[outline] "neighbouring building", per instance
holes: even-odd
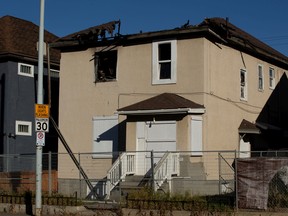
[[[126,175],[145,176],[151,169],[151,151],[157,156],[154,160],[155,169],[159,169],[161,163],[168,158],[174,161],[174,169],[165,177],[173,182],[173,177],[193,178],[193,172],[201,173],[201,178],[212,181],[219,178],[217,160],[213,163],[207,161],[207,152],[228,150],[247,151],[258,149],[250,140],[244,139],[244,134],[259,134],[259,128],[256,121],[271,94],[288,69],[288,58],[239,28],[230,23],[228,19],[216,18],[208,18],[197,25],[184,25],[175,29],[127,35],[121,35],[119,31],[120,23],[116,21],[90,28],[64,37],[51,45],[61,50],[59,126],[72,151],[76,153],[92,153],[81,162],[91,164],[86,172],[90,179],[96,179],[95,184],[102,182],[106,188],[98,192],[106,196],[119,181],[112,179],[111,168],[121,161],[127,166],[122,169],[120,178],[124,179]],[[79,172],[71,160],[59,154],[59,183],[59,192],[72,193],[79,190]],[[167,152],[190,152],[179,159],[177,154],[164,154]],[[178,184],[170,184],[169,189],[173,192],[180,188]],[[180,187],[184,190],[193,187],[184,183]],[[59,144],[59,152],[65,152],[64,148]],[[243,157],[248,155],[237,155]]]
[[[37,44],[39,36],[39,27],[31,22],[8,15],[0,18],[0,120],[0,132],[1,136],[0,143],[0,153],[2,156],[0,162],[0,168],[1,172],[35,171],[36,136],[35,135],[35,104],[37,103],[38,57]],[[60,52],[56,50],[49,49],[50,53],[51,91],[49,91],[48,84],[48,65],[47,54],[44,58],[44,103],[49,103],[48,99],[51,98],[51,114],[58,122],[58,104],[59,82]],[[43,148],[44,153],[58,151],[58,137],[52,126],[50,132],[46,134],[46,144]],[[51,33],[45,31],[44,36],[44,41],[48,44],[56,40],[58,37]],[[53,167],[57,169],[57,162]],[[47,169],[46,165],[42,168]]]

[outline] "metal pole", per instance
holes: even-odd
[[[79,185],[80,197],[82,197],[82,186],[81,188],[82,184],[82,181],[81,176],[82,178],[81,172],[79,169]],[[79,151],[78,154],[78,160],[80,165],[81,163],[81,162],[80,159],[81,161],[80,153]]]
[[[52,153],[53,152],[49,151],[48,156],[48,188],[49,196],[53,195],[52,194]]]
[[[154,154],[153,149],[150,154],[151,156],[151,170],[152,174],[151,172],[152,178],[152,186],[151,184],[153,192],[155,192],[155,183],[154,168]]]
[[[221,167],[221,154],[222,153],[218,152],[218,163],[219,177],[219,181],[218,185],[219,195],[221,195],[221,175],[222,177],[221,172],[222,174]]]
[[[37,103],[39,104],[43,104],[43,56],[44,34],[44,10],[45,0],[40,0],[40,19],[39,32],[38,53],[38,80],[37,99]],[[42,146],[36,144],[36,186],[35,215],[37,216],[41,216],[42,214]]]
[[[8,174],[9,170],[9,165],[10,155],[9,157],[10,151],[9,152],[10,144],[9,135],[6,135],[7,144],[6,157],[6,171]]]
[[[235,169],[234,173],[235,177],[234,176],[235,182],[235,202],[236,206],[234,207],[236,207],[236,211],[238,211],[238,206],[239,208],[238,203],[238,172],[237,168],[238,170],[237,163],[237,159],[236,154],[235,152],[235,156],[234,160],[235,164]]]

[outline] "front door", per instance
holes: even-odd
[[[158,161],[159,161],[166,151],[176,151],[176,121],[152,121],[150,122],[137,122],[137,148],[136,148],[138,152],[136,158],[136,170],[137,174],[142,175],[146,174],[151,168],[152,161],[155,167]],[[151,153],[153,149],[153,161],[151,158]]]

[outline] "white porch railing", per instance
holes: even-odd
[[[133,174],[135,174],[135,167],[136,162],[135,153],[122,153],[120,157],[115,161],[113,165],[108,172],[107,176],[107,180],[106,189],[107,198],[109,198],[110,194],[110,193],[113,189],[120,181],[120,180],[124,179],[126,175]]]
[[[171,190],[171,182],[172,176],[177,176],[180,174],[179,159],[179,153],[166,152],[164,155],[158,163],[154,169],[154,179],[151,180],[154,180],[154,191],[157,191],[162,185],[165,181],[168,181],[169,187],[170,192]]]

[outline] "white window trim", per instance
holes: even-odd
[[[269,67],[269,85],[269,89],[272,89],[272,91],[275,87],[275,69],[273,67]],[[271,74],[270,75],[270,70],[274,71],[273,72],[273,77],[270,76]]]
[[[248,99],[248,87],[247,74],[247,70],[245,69],[240,69],[240,99],[244,101],[247,101]],[[244,87],[242,87],[241,82],[241,72],[243,71],[245,75],[245,81],[244,85],[245,83]],[[242,97],[241,92],[242,88],[245,88],[244,89],[244,97]]]
[[[15,127],[15,134],[17,135],[28,136],[32,136],[32,122],[28,121],[20,121],[16,120]],[[19,129],[19,125],[23,125],[28,126],[28,132],[22,132],[17,129]]]
[[[258,91],[264,91],[264,71],[263,73],[264,69],[263,65],[260,64],[259,63],[257,68],[258,70]],[[260,78],[262,78],[262,88],[260,88],[260,83],[259,85],[260,81]],[[262,77],[260,77],[259,73],[260,71],[259,70],[260,66],[262,70],[261,69]]]
[[[176,62],[177,56],[177,40],[168,40],[170,41],[153,42],[152,45],[152,84],[171,84],[176,83],[177,73],[177,60]],[[171,79],[159,79],[160,75],[159,72],[158,47],[159,44],[163,44],[166,43],[171,43]]]
[[[22,63],[18,63],[18,75],[26,76],[30,77],[34,77],[34,66],[32,65]],[[31,73],[29,74],[21,72],[21,66],[24,66],[31,67]]]

